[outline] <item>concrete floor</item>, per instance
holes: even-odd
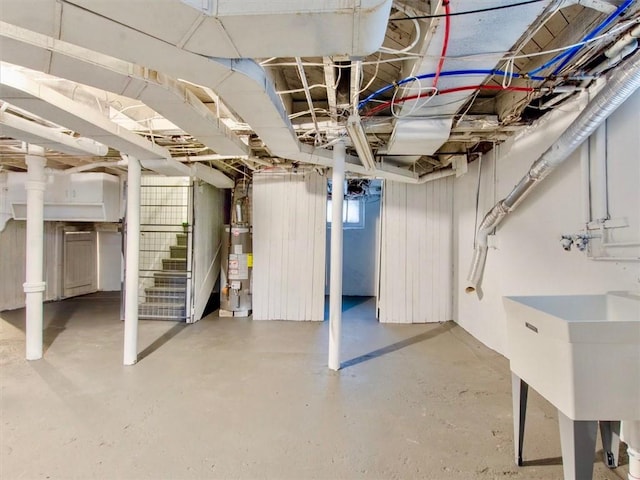
[[[140,362],[134,367],[122,367],[122,324],[118,318],[118,294],[98,294],[46,305],[46,358],[31,363],[24,360],[23,310],[0,313],[1,412],[0,479],[191,479],[195,478],[324,479],[562,479],[559,438],[554,409],[536,394],[531,393],[525,444],[526,467],[518,468],[513,465],[509,362],[486,348],[453,323],[424,325],[380,325],[372,317],[372,301],[351,300],[345,305],[343,349],[344,368],[337,373],[326,370],[328,323],[264,322],[211,316],[192,326],[160,322],[140,322]],[[626,458],[622,455],[624,466],[612,471],[603,466],[598,452],[594,479],[626,479]]]

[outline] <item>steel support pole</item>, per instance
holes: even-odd
[[[345,167],[345,143],[341,141],[334,145],[333,152],[334,158],[332,178],[332,198],[331,247],[330,270],[330,294],[329,347],[328,367],[336,371],[340,369],[340,351],[342,308],[342,281],[343,259],[343,214]]]
[[[139,299],[138,294],[139,272],[140,226],[140,198],[141,168],[139,160],[133,157],[128,157],[126,229],[126,255],[125,298],[124,343],[124,365],[134,365],[137,361],[138,312]]]
[[[27,194],[26,247],[26,277],[23,286],[26,298],[26,360],[40,360],[43,355],[43,299],[46,284],[43,279],[44,241],[44,194],[46,183],[44,148],[29,146],[28,153],[25,157],[28,170],[25,186]]]

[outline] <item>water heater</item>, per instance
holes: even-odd
[[[223,227],[221,282],[220,316],[248,317],[251,313],[252,307],[252,271],[253,265],[252,242],[252,235],[250,217],[250,203],[249,184],[242,182],[234,187],[231,217],[231,224]]]

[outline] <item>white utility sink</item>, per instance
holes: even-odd
[[[528,386],[532,387],[558,409],[562,441],[565,479],[591,479],[597,424],[599,420],[607,444],[605,460],[610,467],[617,466],[617,448],[620,420],[640,420],[640,294],[621,292],[611,292],[604,295],[538,296],[504,297],[508,328],[508,352],[513,379],[514,411],[514,429],[516,449],[516,462],[522,465],[522,447]]]
[[[614,292],[604,295],[548,296],[505,297],[504,302],[508,320],[508,354],[511,364],[511,370],[570,418],[576,420],[611,419],[640,419],[640,296],[622,292]]]

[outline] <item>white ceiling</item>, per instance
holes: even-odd
[[[414,182],[435,170],[450,169],[452,155],[470,160],[546,113],[545,102],[566,100],[574,92],[586,87],[602,69],[606,49],[637,27],[639,6],[633,1],[597,34],[601,37],[581,48],[558,77],[548,75],[555,65],[540,72],[544,80],[485,74],[448,75],[451,71],[494,70],[526,74],[558,53],[543,53],[581,41],[624,3],[619,0],[588,2],[557,0],[450,0],[448,23],[442,2],[411,0],[315,0],[270,2],[223,0],[199,2],[175,0],[0,0],[0,56],[4,71],[22,75],[31,90],[1,79],[0,98],[6,112],[72,137],[83,136],[110,146],[107,158],[119,159],[120,154],[205,162],[231,177],[276,165],[284,168],[305,164],[322,169],[332,165],[332,145],[343,138],[349,143],[345,126],[348,115],[359,114],[372,152],[385,164],[367,172],[353,148],[346,167],[351,174]],[[0,131],[0,162],[5,169],[22,169],[23,141],[34,142],[33,136],[6,128]],[[49,142],[49,157],[57,167],[105,160],[59,148]],[[442,64],[436,95],[403,102],[402,97],[434,91],[434,79],[402,80],[438,70]],[[386,85],[390,88],[362,106],[358,103]],[[442,58],[445,35],[448,39],[446,53]],[[391,110],[386,102],[401,101]]]

